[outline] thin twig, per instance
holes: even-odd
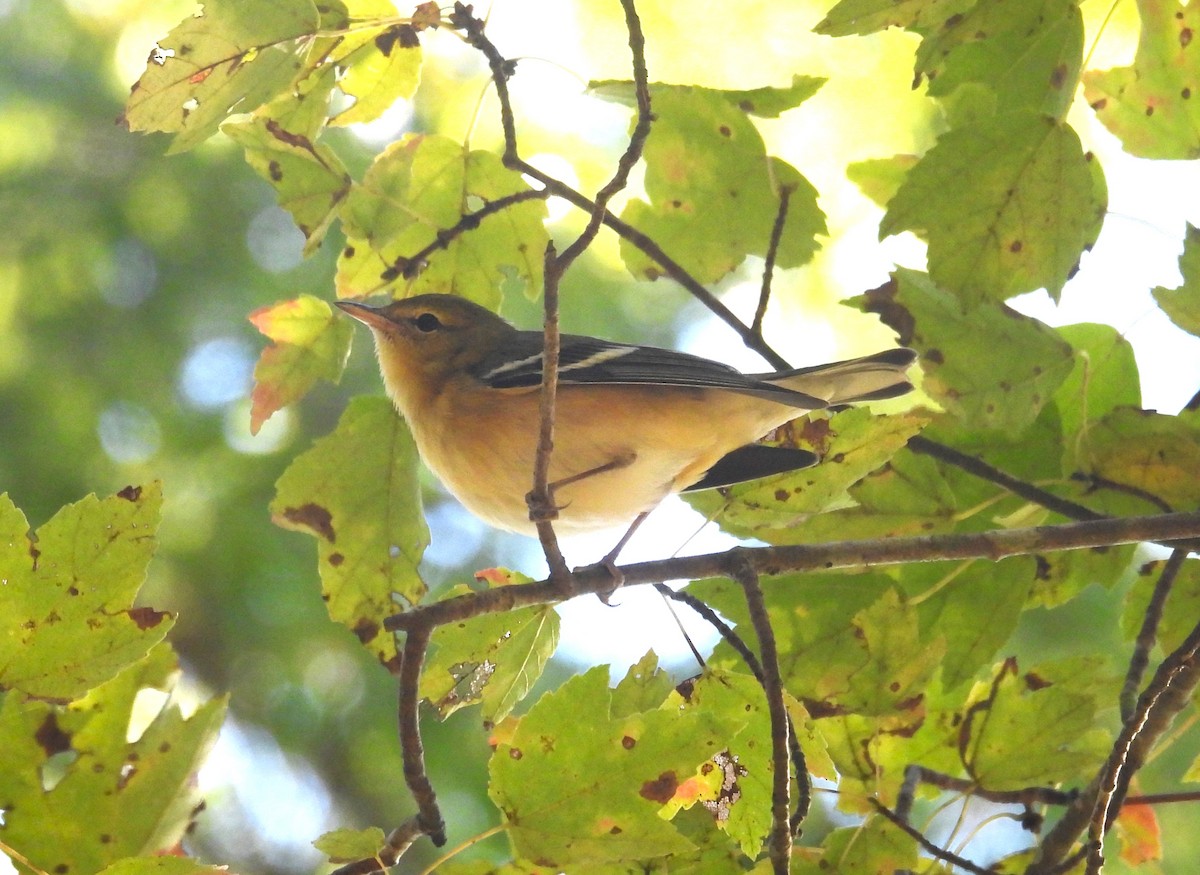
[[[1005,791],[987,789],[968,779],[962,779],[917,765],[909,765],[905,771],[905,780],[898,795],[895,810],[896,814],[905,820],[909,817],[917,788],[921,784],[926,784],[999,804],[1016,804],[1029,808],[1038,804],[1062,806],[1072,803],[1079,795],[1077,790],[1064,791],[1056,788],[1035,786]]]
[[[938,846],[926,838],[920,831],[913,827],[877,800],[871,797],[869,801],[877,812],[909,836],[934,857],[949,863],[975,875],[992,875],[992,870],[981,867],[972,862]]]
[[[554,444],[554,435],[560,343],[558,320],[558,290],[561,274],[558,270],[554,247],[551,241],[546,248],[544,267],[544,324],[543,363],[538,440],[533,476],[533,486],[528,498],[531,519],[534,523],[547,561],[551,580],[565,580],[570,573],[559,545],[551,521],[557,514],[554,495],[549,485],[549,470]]]
[[[1063,498],[1016,477],[978,458],[918,434],[907,442],[907,447],[912,451],[938,459],[986,481],[993,483],[1022,498],[1068,518],[1081,521],[1113,518],[1069,499]],[[1167,508],[1164,513],[1171,512]]]
[[[1177,549],[1172,552],[1160,574],[1144,614],[1142,623],[1129,664],[1119,700],[1122,723],[1128,722],[1134,712],[1138,693],[1145,671],[1149,664],[1150,653],[1157,639],[1157,632],[1170,591],[1187,555],[1187,550]]]
[[[477,229],[484,218],[500,212],[525,201],[548,198],[550,193],[544,189],[527,189],[489,201],[477,211],[462,215],[457,223],[451,227],[438,230],[433,241],[410,256],[396,258],[389,267],[381,273],[380,279],[386,282],[390,282],[402,276],[406,279],[412,279],[419,275],[426,267],[428,258],[437,251],[448,248],[453,241],[466,232]]]
[[[773,225],[764,266],[762,284],[758,303],[751,327],[752,331],[761,336],[763,323],[769,301],[776,260],[786,222],[791,197],[795,186],[785,185],[779,189],[779,204]]]
[[[978,558],[1001,559],[1009,556],[1153,541],[1172,541],[1200,537],[1200,512],[1195,512],[1066,523],[1057,525],[972,533],[955,533],[912,537],[756,548],[741,551],[754,570],[763,576],[787,572],[856,568],[913,562]],[[607,591],[613,583],[610,569],[590,567],[572,572],[566,582],[545,581],[472,593],[418,606],[382,621],[388,631],[400,631],[421,623],[438,625],[484,614],[538,604],[554,603],[578,595]],[[724,552],[630,564],[618,567],[627,586],[732,574],[734,551]]]
[[[662,583],[655,583],[654,588],[666,598],[685,604],[716,630],[723,640],[735,650],[760,685],[765,687],[763,668],[758,658],[740,636],[713,609],[690,593],[674,590]],[[801,825],[806,818],[811,804],[812,788],[805,757],[799,742],[794,723],[788,714],[789,728],[788,739],[793,771],[797,781],[798,789],[795,808],[792,813],[789,823],[793,836],[798,835]],[[688,640],[698,661],[703,665],[704,661]]]
[[[789,820],[790,794],[789,748],[788,739],[790,727],[785,702],[774,632],[766,606],[758,574],[740,552],[734,561],[735,566],[732,578],[740,584],[743,590],[751,623],[759,639],[762,669],[762,685],[767,701],[771,730],[772,752],[772,828],[769,843],[769,854],[776,875],[785,875],[789,872],[792,846],[792,833]]]
[[[626,149],[619,160],[614,174],[607,184],[600,189],[593,201],[589,220],[584,230],[560,256],[563,271],[590,245],[596,236],[607,212],[607,205],[614,196],[626,186],[631,169],[641,157],[644,145],[649,135],[653,118],[645,57],[645,44],[640,21],[633,0],[620,0],[625,15],[631,53],[637,110],[635,126]]]

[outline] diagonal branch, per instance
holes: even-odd
[[[772,748],[772,828],[769,843],[769,854],[775,875],[788,875],[792,849],[792,833],[789,821],[790,772],[788,767],[790,723],[786,710],[774,631],[767,610],[758,574],[744,557],[742,552],[735,554],[732,578],[742,586],[751,622],[759,639],[762,671],[762,685],[767,701],[770,720]]]

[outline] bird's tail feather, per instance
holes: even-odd
[[[917,357],[913,350],[901,347],[854,359],[760,376],[763,381],[825,400],[830,405],[880,400],[905,394],[913,387],[905,373]]]

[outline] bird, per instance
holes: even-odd
[[[672,493],[723,486],[814,465],[819,459],[808,451],[754,443],[774,429],[808,411],[899,396],[913,388],[905,372],[915,361],[915,352],[901,346],[849,361],[748,375],[722,363],[672,350],[566,334],[561,336],[553,446],[548,477],[556,510],[555,532],[568,535],[635,523]],[[532,485],[539,430],[544,341],[543,331],[520,330],[491,311],[465,298],[442,294],[424,294],[377,305],[345,298],[335,305],[371,330],[386,393],[408,426],[422,460],[466,509],[493,527],[527,535],[537,532],[526,499]]]

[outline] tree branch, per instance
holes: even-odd
[[[785,185],[779,189],[779,205],[771,233],[764,266],[762,284],[758,303],[751,326],[751,331],[761,337],[763,323],[768,305],[776,260],[786,221],[791,196],[795,186]]]
[[[725,552],[631,564],[619,567],[627,586],[670,580],[733,575],[739,553],[759,575],[847,568],[865,569],[874,566],[912,562],[981,558],[998,560],[1009,556],[1150,541],[1169,541],[1200,537],[1200,512],[1195,512],[1066,523],[1058,525],[974,533],[956,533],[915,537],[731,550]],[[553,603],[581,594],[603,592],[613,584],[610,570],[592,567],[573,571],[565,581],[546,581],[473,593],[421,606],[384,619],[384,627],[390,631],[405,630],[420,622],[435,625],[529,605]]]
[[[1170,591],[1188,553],[1182,549],[1175,549],[1168,559],[1159,576],[1144,616],[1130,661],[1120,696],[1120,712],[1123,723],[1129,722],[1136,706],[1137,694],[1149,661],[1150,652],[1157,639],[1157,632]]]
[[[774,632],[766,607],[758,575],[748,562],[735,559],[734,579],[742,586],[751,622],[759,639],[762,671],[761,683],[766,697],[770,721],[772,748],[772,828],[769,843],[769,853],[775,875],[788,875],[792,848],[792,833],[789,820],[789,799],[790,783],[788,738],[790,725],[786,709]]]

